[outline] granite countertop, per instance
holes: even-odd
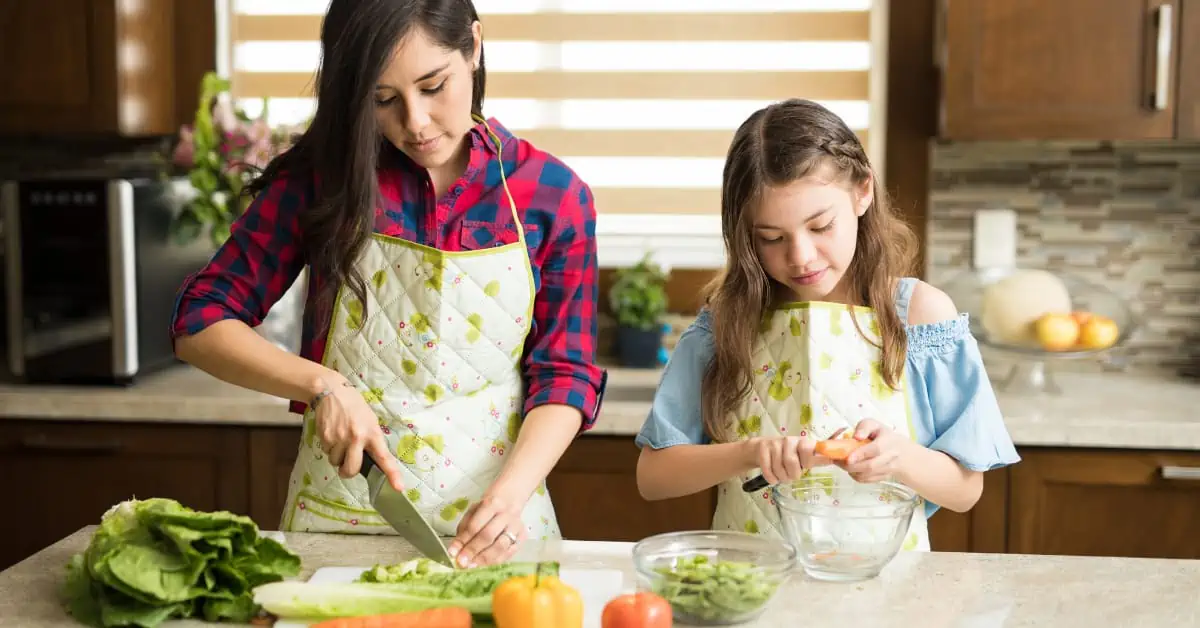
[[[876,579],[850,584],[816,582],[797,572],[757,621],[742,625],[749,627],[800,625],[811,627],[876,626],[969,626],[979,627],[1054,626],[1058,628],[1105,626],[1196,626],[1200,620],[1200,605],[1195,604],[1195,593],[1200,587],[1200,561],[1151,559],[924,552],[901,553]],[[68,557],[84,548],[94,528],[85,528],[0,574],[0,626],[42,628],[78,626],[64,611],[58,594]],[[284,541],[302,557],[304,570],[300,577],[306,580],[316,568],[328,566],[368,566],[377,562],[397,562],[417,556],[413,548],[397,537],[384,537],[287,533]],[[559,560],[564,569],[604,570],[622,582],[612,590],[629,591],[636,587],[628,542],[529,542],[515,559]],[[583,590],[590,627],[608,595],[591,597]],[[171,622],[162,626],[205,626],[201,622]]]
[[[1034,396],[996,392],[1011,435],[1018,446],[1097,447],[1200,450],[1200,384],[1188,380],[1125,374],[1060,373],[1054,376],[1064,392],[1057,396],[1044,395]],[[0,385],[0,418],[158,422],[275,426],[299,426],[300,420],[281,400],[224,383],[192,367],[182,365],[148,376],[130,388],[63,387]],[[632,437],[641,428],[661,372],[655,369],[610,368],[607,392],[596,427],[587,434]]]
[[[0,419],[89,420],[103,421],[264,426],[301,426],[301,416],[289,411],[287,401],[223,382],[189,365],[178,365],[144,377],[130,387],[24,385],[0,382]],[[629,435],[635,433],[646,417],[648,406],[660,374],[658,370],[609,368],[608,390],[597,426],[588,434],[607,435]]]

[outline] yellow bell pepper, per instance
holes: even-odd
[[[492,592],[492,613],[497,628],[583,628],[583,605],[580,593],[554,576],[540,574],[540,570],[535,574],[510,578],[502,583]]]

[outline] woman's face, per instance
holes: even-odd
[[[470,58],[455,50],[448,50],[430,38],[422,27],[415,28],[400,41],[380,77],[375,89],[376,115],[378,126],[389,141],[418,164],[433,172],[454,163],[463,139],[474,123],[471,116],[473,92],[473,72],[480,58],[481,24],[474,22],[475,48]]]

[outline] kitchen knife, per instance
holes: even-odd
[[[824,387],[832,385],[835,389],[834,394],[824,396],[824,400],[832,405],[837,413],[853,425],[868,417],[876,409],[869,399],[865,399],[865,406],[857,412],[848,412],[848,406],[842,404],[850,398],[861,396],[848,385],[839,386],[835,383],[827,382]],[[761,474],[743,483],[742,490],[747,493],[753,493],[765,488],[770,484]],[[851,428],[840,428],[827,438],[835,438],[844,431]],[[859,419],[852,419],[856,414]]]
[[[382,517],[404,538],[425,556],[452,568],[457,566],[436,531],[432,528],[410,500],[402,493],[396,491],[391,485],[386,476],[373,459],[370,453],[364,450],[360,472],[367,480],[370,503]]]

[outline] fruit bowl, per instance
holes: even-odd
[[[796,550],[782,540],[737,531],[703,530],[659,534],[637,542],[632,551],[639,591],[653,592],[667,600],[671,606],[675,622],[691,625],[732,625],[747,622],[761,615],[794,570],[796,563]]]
[[[988,268],[963,272],[940,285],[961,311],[969,314],[971,332],[982,345],[1020,358],[1031,369],[1024,382],[1039,391],[1059,392],[1050,377],[1047,361],[1101,358],[1124,346],[1137,330],[1136,319],[1126,300],[1103,286],[1073,274],[1036,268]],[[1004,387],[1014,384],[1019,368],[1015,366]]]

